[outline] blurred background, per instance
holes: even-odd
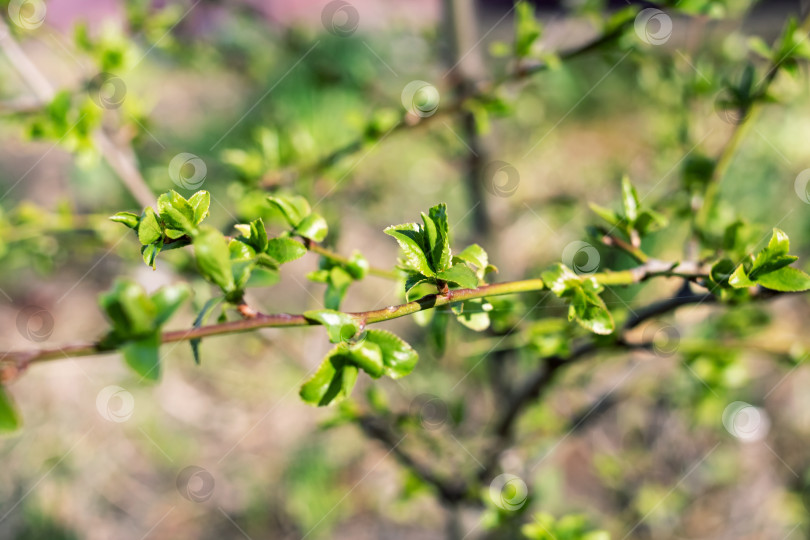
[[[597,37],[627,2],[536,2],[536,17],[544,28],[533,53],[552,68],[501,86],[495,103],[472,102],[462,114],[444,114],[466,91],[510,73],[515,11],[511,1],[162,1],[32,0],[1,3],[0,119],[0,351],[95,340],[107,326],[96,299],[119,276],[130,276],[151,291],[167,283],[190,281],[195,301],[171,321],[171,328],[187,328],[213,290],[194,273],[191,254],[178,250],[161,255],[156,271],[142,264],[136,238],[106,217],[120,210],[139,211],[138,175],[151,192],[209,190],[213,196],[210,221],[223,231],[261,215],[278,232],[282,222],[261,204],[268,190],[303,194],[330,223],[329,246],[346,255],[359,249],[375,267],[394,267],[398,246],[381,229],[413,220],[438,201],[448,203],[454,247],[476,242],[487,249],[501,281],[537,276],[594,222],[588,202],[615,208],[622,173],[631,176],[643,200],[670,216],[671,227],[646,239],[644,247],[665,260],[681,258],[688,235],[688,184],[708,157],[717,155],[737,124],[717,102],[725,82],[743,77],[752,35],[770,45],[805,4],[787,1],[692,1],[671,15],[672,29],[661,44],[642,39],[633,28],[605,48],[559,63],[553,53],[578,47]],[[324,332],[313,329],[268,330],[204,340],[200,367],[185,343],[163,346],[164,376],[158,385],[142,384],[115,354],[38,364],[9,387],[26,421],[20,434],[0,440],[0,538],[310,538],[361,539],[518,538],[482,488],[482,503],[448,509],[381,444],[329,410],[309,408],[297,395],[298,386],[330,348]],[[615,539],[794,539],[810,537],[810,419],[805,358],[808,303],[798,296],[730,311],[709,306],[689,307],[638,333],[665,332],[670,348],[593,357],[572,367],[522,418],[514,446],[501,456],[500,466],[530,486],[523,513],[580,514]],[[581,333],[563,322],[567,308],[547,296],[530,294],[496,303],[507,326],[521,326],[520,334],[479,333],[451,324],[442,355],[426,329],[409,318],[384,323],[421,352],[418,369],[402,381],[358,381],[356,399],[411,418],[400,444],[448,475],[476,476],[488,424],[504,398],[502,379],[522,380],[540,358]],[[752,123],[721,185],[718,230],[741,216],[767,234],[775,225],[789,233],[796,255],[810,255],[808,196],[797,189],[796,177],[810,167],[807,69],[800,65],[793,76],[781,74],[772,85],[773,100]],[[304,278],[319,265],[310,254],[284,267],[280,285],[249,292],[249,302],[265,313],[299,312],[323,307],[323,285]],[[350,287],[342,310],[367,310],[402,302],[401,285],[372,276]],[[618,311],[675,293],[680,283],[663,281],[604,293],[607,304]],[[756,429],[742,437],[723,425],[723,413],[735,402],[751,403]],[[404,88],[418,80],[435,90],[434,113],[410,114]],[[599,268],[628,268],[632,261],[599,248]]]

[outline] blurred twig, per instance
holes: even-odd
[[[104,132],[103,128],[99,128],[92,136],[100,152],[134,198],[144,207],[153,205],[155,201],[154,195],[144,179],[136,167],[136,159],[131,149],[124,150]],[[54,89],[41,71],[28,57],[13,37],[4,19],[0,18],[0,48],[23,80],[33,91],[37,99],[42,103],[50,103],[55,95]]]

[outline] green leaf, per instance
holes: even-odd
[[[557,263],[541,275],[545,283],[558,297],[566,299],[570,302],[569,311],[569,320],[576,320],[581,326],[594,333],[602,335],[611,334],[615,328],[615,324],[611,315],[604,302],[599,295],[603,288],[593,277],[582,278],[562,264]]]
[[[766,274],[787,266],[798,259],[798,257],[788,255],[789,249],[789,240],[787,234],[779,229],[774,228],[771,240],[769,242],[768,246],[759,253],[754,260],[752,269],[749,273],[749,278],[756,281],[759,276]]]
[[[413,288],[422,283],[432,281],[432,279],[420,273],[414,272],[409,272],[407,276],[405,284],[405,288],[406,298],[408,297],[408,294]]]
[[[269,287],[277,284],[280,280],[280,274],[278,270],[257,266],[251,269],[250,276],[245,287]]]
[[[174,313],[191,295],[191,290],[189,286],[185,284],[177,284],[164,286],[154,293],[151,297],[156,309],[156,315],[154,323],[157,327],[162,326]]]
[[[231,268],[236,290],[243,290],[246,288],[252,274],[253,270],[256,266],[256,259],[240,259],[240,260],[231,260]]]
[[[138,374],[143,378],[148,380],[155,381],[159,379],[161,374],[159,353],[160,335],[157,331],[148,336],[134,341],[127,342],[121,349],[126,363]]]
[[[354,280],[361,280],[367,275],[369,268],[369,264],[366,258],[360,252],[354,251],[350,257],[347,265],[346,263],[346,269]]]
[[[148,245],[141,246],[141,251],[143,260],[146,264],[154,269],[156,268],[156,262],[157,256],[160,252],[163,246],[163,242],[164,241],[160,240],[156,242]]]
[[[152,332],[155,326],[156,308],[153,302],[146,294],[142,287],[130,280],[117,280],[110,291],[102,294],[99,298],[100,304],[113,324],[117,334],[121,337],[143,336]]]
[[[383,330],[372,329],[368,330],[364,333],[365,343],[373,343],[380,347],[384,367],[383,370],[384,375],[394,379],[403,377],[411,373],[418,361],[418,353],[407,343],[393,333]]]
[[[280,237],[271,239],[267,243],[265,251],[269,256],[280,264],[291,262],[303,256],[307,252],[306,248],[302,243],[291,238]]]
[[[336,347],[325,358],[316,372],[301,387],[299,393],[302,399],[311,405],[324,406],[340,402],[350,395],[358,375],[358,368],[342,348]]]
[[[232,270],[228,244],[224,236],[218,231],[212,228],[203,226],[193,241],[194,248],[198,266],[203,276],[210,281],[217,285],[227,294],[234,292],[236,287]]]
[[[224,297],[217,296],[211,298],[205,303],[195,319],[191,328],[197,328],[202,326],[210,315],[215,307],[224,300]],[[201,338],[193,338],[190,341],[195,364],[200,365],[201,361],[200,359],[199,346],[201,342]]]
[[[479,332],[486,330],[490,325],[489,311],[493,309],[492,305],[483,299],[475,299],[460,303],[453,311],[456,314],[458,322],[464,326],[474,331]]]
[[[643,210],[639,213],[635,223],[635,228],[642,237],[647,235],[649,233],[660,229],[668,225],[668,221],[665,216],[657,212],[650,210]]]
[[[526,1],[520,1],[515,4],[515,36],[514,53],[517,58],[522,58],[529,55],[533,45],[541,35],[542,27],[535,17],[534,6],[530,3]]]
[[[13,400],[4,386],[0,386],[0,434],[6,434],[11,433],[19,429],[21,425],[21,419]]]
[[[231,239],[228,243],[229,258],[233,261],[244,260],[252,260],[257,256],[256,251],[248,242],[250,240],[243,237],[238,237],[240,238]]]
[[[321,242],[326,238],[328,231],[328,226],[325,219],[318,214],[312,213],[305,217],[295,228],[295,233],[305,238],[307,238],[316,242]]]
[[[424,223],[423,232],[423,237],[425,252],[432,268],[437,272],[447,269],[450,265],[451,259],[451,252],[449,242],[449,233],[446,204],[441,203],[430,208],[428,216],[422,213],[421,216]]]
[[[250,223],[250,238],[253,246],[257,252],[265,252],[268,244],[267,232],[262,219],[258,218]]]
[[[162,237],[163,235],[162,229],[158,221],[157,216],[152,207],[146,207],[140,220],[138,227],[138,237],[142,245],[148,245],[153,243]]]
[[[193,220],[195,225],[199,225],[209,214],[210,200],[210,193],[204,190],[200,190],[191,196],[188,201],[193,210]]]
[[[748,278],[743,264],[739,264],[728,280],[728,284],[734,288],[746,288],[751,287],[756,285],[756,283]]]
[[[628,176],[624,175],[621,182],[622,194],[622,198],[624,213],[630,223],[635,223],[638,215],[640,204],[636,190],[632,185]]]
[[[318,322],[326,327],[329,339],[333,343],[338,343],[346,341],[356,335],[359,330],[359,324],[355,318],[348,314],[329,309],[313,310],[302,313],[306,319]]]
[[[347,349],[347,353],[351,356],[353,362],[360,368],[372,377],[377,378],[381,377],[383,373],[383,354],[379,345],[371,341],[364,340],[357,344],[349,346],[343,345]]]
[[[303,197],[297,196],[277,196],[268,196],[267,199],[271,206],[279,210],[290,226],[295,227],[307,216],[312,212],[309,204]]]
[[[476,244],[471,244],[454,257],[458,259],[469,263],[473,265],[482,273],[486,269],[489,264],[488,256],[485,250],[480,246]],[[483,278],[482,274],[478,276]]]
[[[724,258],[715,263],[711,268],[710,275],[714,282],[721,286],[728,287],[729,285],[729,280],[735,272],[734,264],[729,258]]]
[[[405,257],[405,260],[409,267],[416,271],[429,277],[435,277],[436,273],[430,265],[426,254],[423,248],[423,230],[418,224],[413,223],[391,226],[385,229],[384,233],[395,238],[399,244]]]
[[[119,212],[108,218],[114,222],[121,223],[130,228],[137,230],[140,219],[138,215],[130,212]]]
[[[562,297],[565,292],[571,288],[578,286],[581,282],[580,277],[564,265],[556,262],[553,266],[541,274],[542,279],[546,286],[559,297]]]
[[[353,280],[350,274],[344,270],[341,266],[336,266],[328,271],[328,275],[326,280],[327,286],[325,293],[324,305],[327,309],[338,310],[347,290]]]
[[[195,211],[186,199],[174,190],[170,191],[161,195],[158,199],[157,207],[161,218],[168,227],[184,232],[192,236],[196,233]]]
[[[589,203],[589,206],[592,211],[609,224],[617,227],[621,226],[623,219],[621,215],[614,211],[596,204],[594,203]]]
[[[569,320],[575,320],[582,326],[595,334],[606,335],[613,333],[615,326],[612,316],[599,295],[602,287],[591,277],[583,281],[583,286],[575,289],[569,309]]]
[[[439,279],[456,284],[461,287],[470,289],[478,287],[478,278],[473,270],[468,267],[465,263],[459,263],[440,273],[435,276]]]
[[[805,291],[810,289],[810,275],[798,269],[790,267],[784,267],[777,270],[761,276],[757,280],[758,284],[768,289],[785,292],[792,292]]]

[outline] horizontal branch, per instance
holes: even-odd
[[[349,313],[358,323],[360,327],[409,315],[422,311],[466,300],[517,293],[542,291],[547,288],[541,279],[526,280],[483,285],[472,289],[457,289],[430,295],[402,304],[369,311]],[[161,344],[253,331],[262,328],[276,328],[312,326],[321,324],[300,314],[271,314],[255,313],[248,318],[186,329],[166,332],[161,335]],[[0,352],[0,364],[14,366],[19,372],[32,363],[75,357],[104,354],[116,350],[100,341],[78,344],[35,350]],[[677,272],[678,263],[666,263],[655,259],[643,265],[626,271],[596,273],[591,276],[604,285],[628,285],[641,282],[654,277],[666,277],[695,278],[698,274]]]

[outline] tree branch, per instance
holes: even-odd
[[[144,207],[153,205],[155,201],[154,195],[135,165],[135,157],[131,150],[127,152],[118,146],[100,127],[93,135],[93,139],[100,152],[113,170],[118,175],[129,192]],[[28,57],[13,37],[5,21],[0,16],[0,48],[23,80],[33,91],[40,103],[49,103],[54,99],[55,91],[46,77]]]

